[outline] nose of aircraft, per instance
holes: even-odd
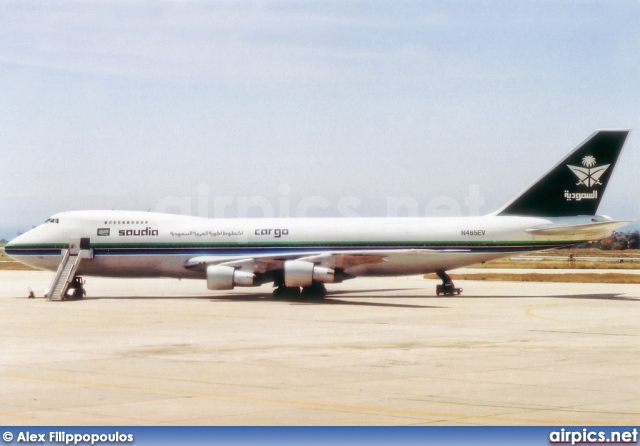
[[[33,238],[32,229],[16,237],[8,242],[5,246],[5,252],[9,257],[13,252],[17,252],[14,250],[22,245],[26,245],[34,242]]]
[[[12,251],[13,248],[17,245],[21,243],[21,238],[23,241],[24,237],[23,239],[24,234],[23,234],[9,241],[5,246],[4,251],[5,249],[5,254],[11,257]]]

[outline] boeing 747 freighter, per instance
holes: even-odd
[[[362,276],[390,276],[435,273],[444,281],[435,291],[446,294],[460,293],[445,271],[517,253],[567,246],[608,237],[614,229],[630,223],[595,214],[630,130],[598,130],[533,184],[496,212],[482,217],[428,218],[218,219],[129,211],[74,211],[55,214],[43,224],[12,240],[5,248],[6,253],[18,261],[39,269],[57,271],[47,296],[54,301],[72,296],[80,297],[85,294],[83,276],[130,277],[172,277],[204,280],[210,290],[226,290],[272,283],[276,287],[274,294],[303,294],[324,296],[327,292],[325,285]]]

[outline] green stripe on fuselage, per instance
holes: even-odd
[[[581,241],[528,241],[504,241],[500,242],[486,241],[391,241],[387,242],[379,241],[324,241],[310,242],[272,241],[237,243],[167,242],[137,243],[91,243],[91,248],[102,249],[133,249],[138,248],[142,249],[165,248],[218,248],[255,247],[274,248],[299,247],[412,247],[420,248],[427,247],[495,247],[526,246],[551,246],[576,244]],[[44,243],[42,244],[17,244],[6,247],[10,249],[67,249],[69,244],[61,243]]]

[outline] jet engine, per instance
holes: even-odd
[[[253,273],[245,272],[241,271],[229,266],[223,265],[209,265],[206,271],[208,289],[213,290],[228,290],[233,289],[235,285],[242,286],[251,286],[254,284],[255,276]]]
[[[335,281],[335,272],[333,269],[314,265],[313,263],[300,260],[293,260],[284,262],[284,275],[285,285],[288,287],[304,287],[309,286],[314,282],[330,283]]]

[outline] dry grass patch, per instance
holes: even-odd
[[[27,266],[15,261],[9,257],[5,254],[4,249],[0,249],[0,270],[18,270],[33,271],[37,270],[28,266]]]
[[[534,273],[521,274],[513,273],[469,273],[467,274],[451,274],[452,280],[500,281],[527,282],[552,282],[575,283],[605,283],[628,284],[640,284],[640,275],[619,273],[566,273],[556,274]],[[423,277],[429,279],[438,279],[435,274],[428,274]]]
[[[15,261],[0,261],[0,270],[24,271],[37,271],[37,270],[33,268]]]
[[[629,261],[623,262],[596,261],[576,259],[575,263],[571,265],[568,261],[548,260],[521,260],[505,258],[486,262],[482,264],[476,264],[469,266],[472,268],[492,268],[515,269],[574,269],[578,270],[583,269],[622,269],[627,270],[640,269],[640,262],[633,262]]]
[[[633,269],[640,269],[640,250],[610,251],[604,251],[597,249],[557,249],[553,250],[535,252],[513,256],[509,258],[503,258],[490,261],[480,264],[471,265],[472,268],[494,268],[517,269],[620,269],[628,270]],[[574,254],[575,262],[571,263],[567,260],[570,254]],[[538,259],[538,257],[556,257],[553,259]]]

